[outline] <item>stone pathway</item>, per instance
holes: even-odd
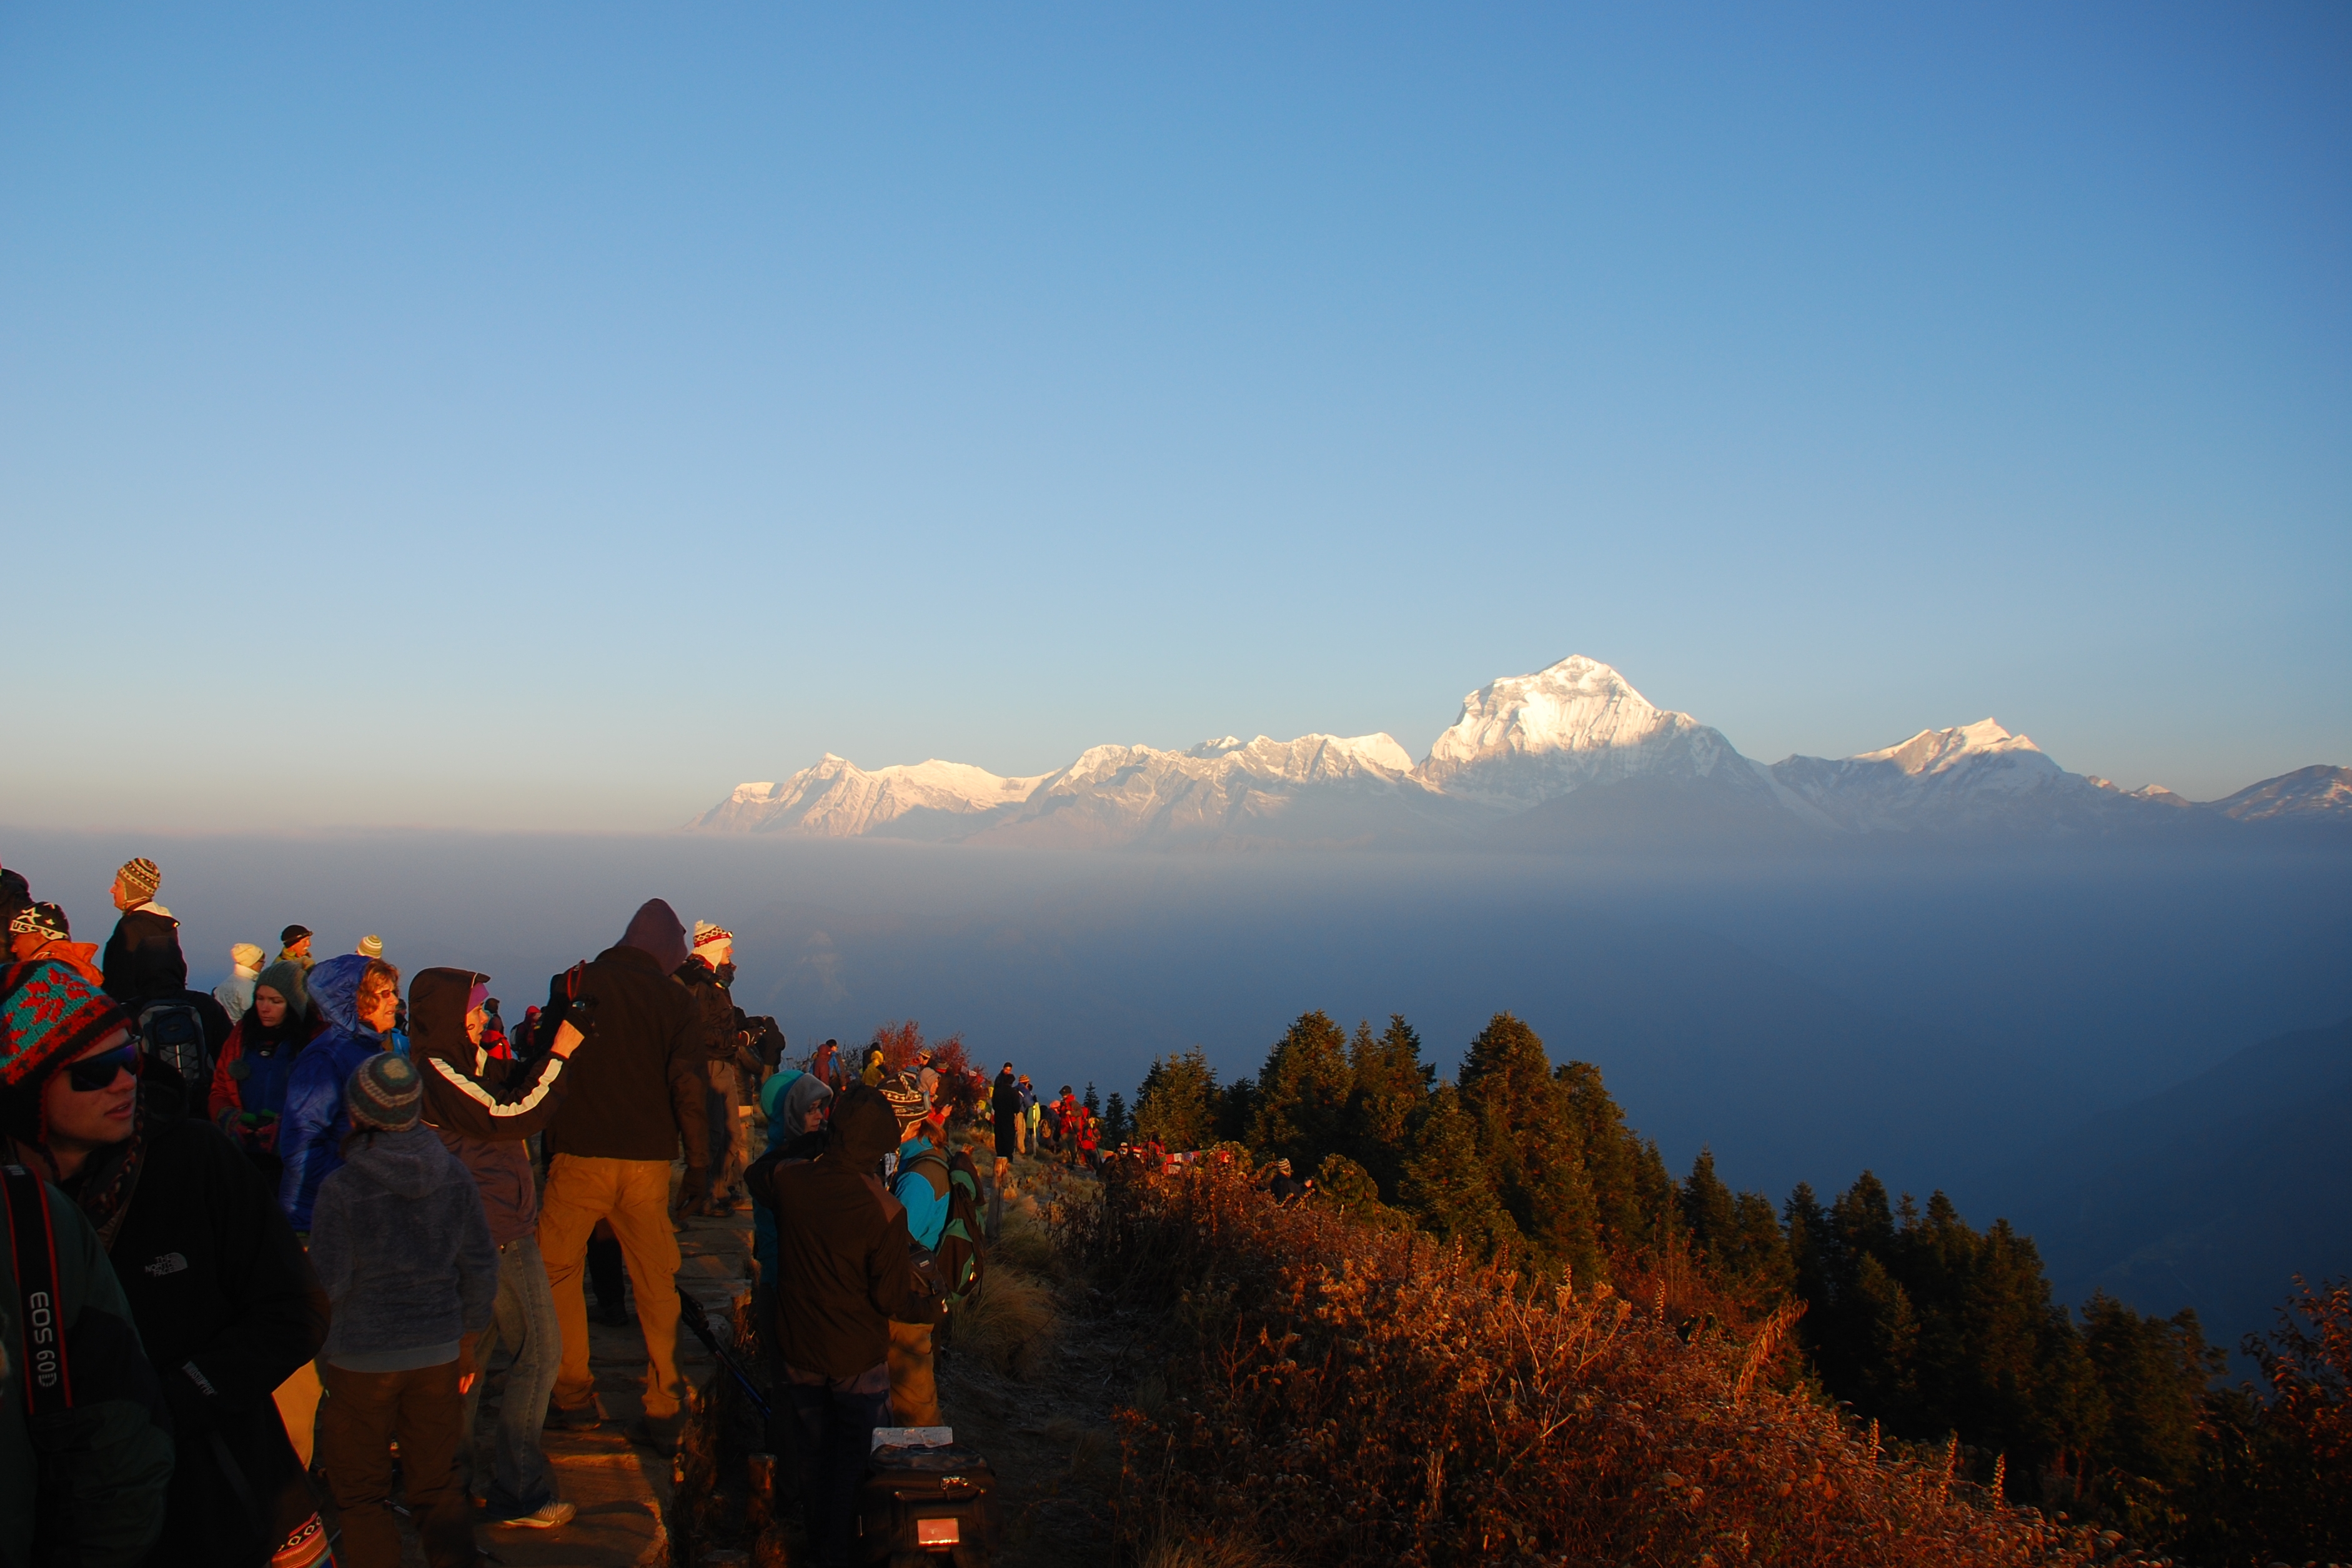
[[[635,1322],[617,1328],[591,1321],[591,1365],[608,1422],[591,1432],[547,1431],[543,1440],[563,1497],[579,1509],[573,1522],[554,1531],[485,1526],[477,1531],[478,1543],[493,1563],[517,1568],[667,1568],[673,1560],[664,1518],[672,1496],[672,1462],[668,1458],[631,1443],[622,1434],[640,1414],[645,1360],[644,1339]],[[728,1323],[734,1298],[749,1290],[751,1223],[748,1207],[731,1217],[689,1219],[680,1232],[680,1285],[703,1304],[714,1323]],[[708,1387],[718,1368],[701,1343],[681,1323],[678,1352],[681,1372],[698,1387]],[[486,1474],[502,1376],[494,1373],[477,1430],[478,1460]],[[403,1568],[425,1568],[421,1552],[413,1536],[407,1542]]]

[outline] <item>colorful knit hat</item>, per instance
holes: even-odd
[[[380,935],[370,933],[361,939],[355,950],[357,954],[367,958],[380,960],[383,952],[383,942]]]
[[[421,1113],[423,1081],[416,1068],[407,1058],[388,1051],[369,1058],[353,1072],[346,1096],[353,1125],[393,1131],[404,1131],[415,1125]]]
[[[707,947],[724,942],[730,943],[735,940],[732,931],[714,923],[698,921],[695,922],[692,948],[698,953]]]
[[[131,1027],[131,1020],[112,999],[66,963],[43,961],[11,964],[0,971],[0,1092],[41,1084],[56,1066],[118,1030]]]
[[[19,910],[10,920],[7,930],[11,935],[25,934],[37,935],[47,940],[68,939],[70,934],[68,920],[60,907],[53,902],[38,902]]]
[[[926,1117],[929,1110],[927,1100],[919,1084],[906,1074],[899,1072],[884,1077],[877,1087],[898,1118],[902,1134]]]
[[[117,880],[142,900],[151,899],[160,887],[161,872],[155,861],[142,857],[131,859],[118,870]]]

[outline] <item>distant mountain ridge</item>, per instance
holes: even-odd
[[[1391,735],[1217,738],[1180,752],[1139,746],[1097,745],[1055,773],[1014,778],[939,759],[866,771],[832,753],[781,782],[747,783],[688,825],[688,830],[1087,847],[1223,847],[1380,844],[1507,847],[1568,839],[1762,836],[1980,835],[2053,838],[2252,823],[2352,825],[2352,768],[2313,766],[2255,784],[2220,802],[2199,805],[2158,786],[2124,793],[2104,780],[2074,773],[1992,720],[1918,733],[1894,746],[1842,759],[1793,756],[1767,766],[1742,756],[1718,730],[1650,703],[1611,666],[1578,654],[1531,674],[1499,679],[1465,697],[1459,715],[1418,763]]]

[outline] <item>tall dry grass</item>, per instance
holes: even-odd
[[[1276,1208],[1234,1175],[1209,1172],[1115,1182],[1100,1207],[1069,1213],[1063,1243],[1094,1262],[1097,1286],[1129,1304],[1166,1313],[1171,1354],[1156,1411],[1129,1410],[1123,1524],[1131,1549],[1188,1561],[1203,1542],[1235,1541],[1286,1563],[1767,1564],[2006,1565],[2090,1562],[2099,1543],[1953,1481],[1948,1457],[1895,1458],[1825,1409],[1759,1376],[1789,1325],[1777,1320],[1745,1340],[1676,1321],[1661,1284],[1638,1301],[1601,1285],[1528,1290],[1517,1277],[1409,1233],[1360,1225],[1319,1205]]]

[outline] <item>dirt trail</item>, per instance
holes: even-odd
[[[1052,1292],[1055,1310],[1050,1331],[1012,1346],[950,1347],[940,1357],[939,1385],[943,1418],[995,1468],[1005,1530],[998,1562],[1004,1568],[1099,1568],[1112,1554],[1111,1508],[1120,1469],[1114,1412],[1150,1369],[1153,1353],[1139,1326],[1088,1309],[1084,1287],[1052,1268],[1036,1268],[1033,1276]],[[645,1349],[638,1327],[591,1322],[591,1362],[608,1422],[590,1433],[549,1430],[543,1437],[562,1495],[580,1510],[571,1525],[549,1531],[483,1527],[476,1537],[489,1562],[516,1568],[664,1568],[677,1558],[666,1523],[673,1489],[671,1460],[622,1436],[639,1413]],[[719,1324],[729,1322],[732,1301],[750,1289],[751,1218],[748,1209],[730,1217],[688,1220],[680,1233],[681,1282]],[[1024,1273],[1012,1253],[1041,1251],[1036,1199],[1073,1195],[1088,1178],[1066,1176],[1024,1159],[1015,1166],[1015,1186],[1030,1194],[1006,1218],[1027,1247],[1009,1246],[997,1266],[1010,1276]],[[719,1375],[713,1358],[681,1324],[679,1355],[681,1369],[708,1396]],[[492,1372],[476,1435],[479,1474],[487,1474],[503,1373]],[[413,1532],[405,1543],[404,1568],[425,1568]],[[721,1488],[739,1491],[742,1478],[730,1474]]]

